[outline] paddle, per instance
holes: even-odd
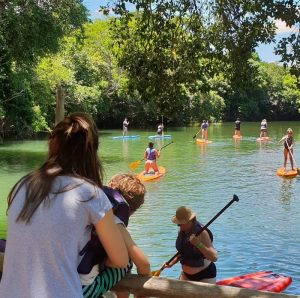
[[[205,225],[204,225],[196,235],[197,236],[211,224],[217,218],[232,204],[235,202],[238,202],[239,200],[238,196],[234,194],[233,197],[233,199],[221,210]],[[152,276],[154,276],[158,277],[163,270],[165,268],[162,266],[159,270],[155,271],[152,271]],[[177,252],[174,256],[167,261],[166,264],[168,264],[172,261],[177,257],[179,256],[179,252]]]
[[[144,157],[143,159],[132,162],[127,166],[132,170],[134,170],[139,166],[140,162],[144,160]]]
[[[135,170],[144,159],[143,157],[143,159],[132,162],[127,166],[132,170]],[[158,150],[160,151],[164,148],[168,146],[173,143],[174,143],[172,140],[171,142],[165,145]]]
[[[296,162],[291,151],[286,139],[285,140],[286,144],[288,148],[290,154],[292,158],[294,165],[294,166],[297,170],[297,174],[300,174],[300,170],[297,166]]]
[[[193,139],[195,139],[197,135],[201,132],[201,128],[193,137]]]

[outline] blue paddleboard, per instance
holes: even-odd
[[[111,138],[113,139],[133,139],[141,137],[138,135],[130,135],[128,136],[117,136]]]
[[[149,139],[158,139],[171,138],[171,135],[155,135],[151,136],[148,136]]]

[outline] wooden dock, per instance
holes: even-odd
[[[291,295],[279,293],[264,292],[260,291],[239,288],[215,285],[189,281],[180,281],[176,279],[170,279],[159,277],[144,277],[134,274],[129,274],[112,289],[123,291],[125,290],[133,294],[137,294],[150,297],[173,298],[247,298],[300,298],[298,295]],[[0,271],[2,271],[3,259],[4,254],[0,253]]]
[[[150,297],[175,298],[293,298],[300,297],[297,295],[292,295],[259,291],[225,286],[220,286],[211,284],[187,281],[182,281],[158,277],[144,277],[133,274],[129,274],[114,287],[114,290],[126,290],[133,294],[144,295]]]

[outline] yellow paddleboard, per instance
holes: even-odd
[[[161,177],[165,174],[166,170],[164,167],[160,166],[158,167],[159,171],[159,174],[154,174],[154,172],[149,172],[149,173],[144,175],[144,171],[143,171],[135,176],[137,177],[137,178],[144,182],[153,180],[157,179]]]
[[[196,139],[196,143],[199,144],[208,144],[212,143],[212,141],[201,139]]]
[[[286,170],[285,172],[284,168],[278,168],[276,173],[277,173],[278,176],[281,176],[287,178],[291,178],[296,177],[298,173],[297,169],[293,170]]]

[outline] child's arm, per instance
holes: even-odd
[[[118,225],[118,226],[124,239],[126,246],[128,251],[129,257],[133,262],[135,265],[137,269],[137,273],[143,275],[151,276],[150,264],[147,257],[146,257],[142,251],[136,244],[131,237],[131,236],[127,230],[123,225],[119,224]]]

